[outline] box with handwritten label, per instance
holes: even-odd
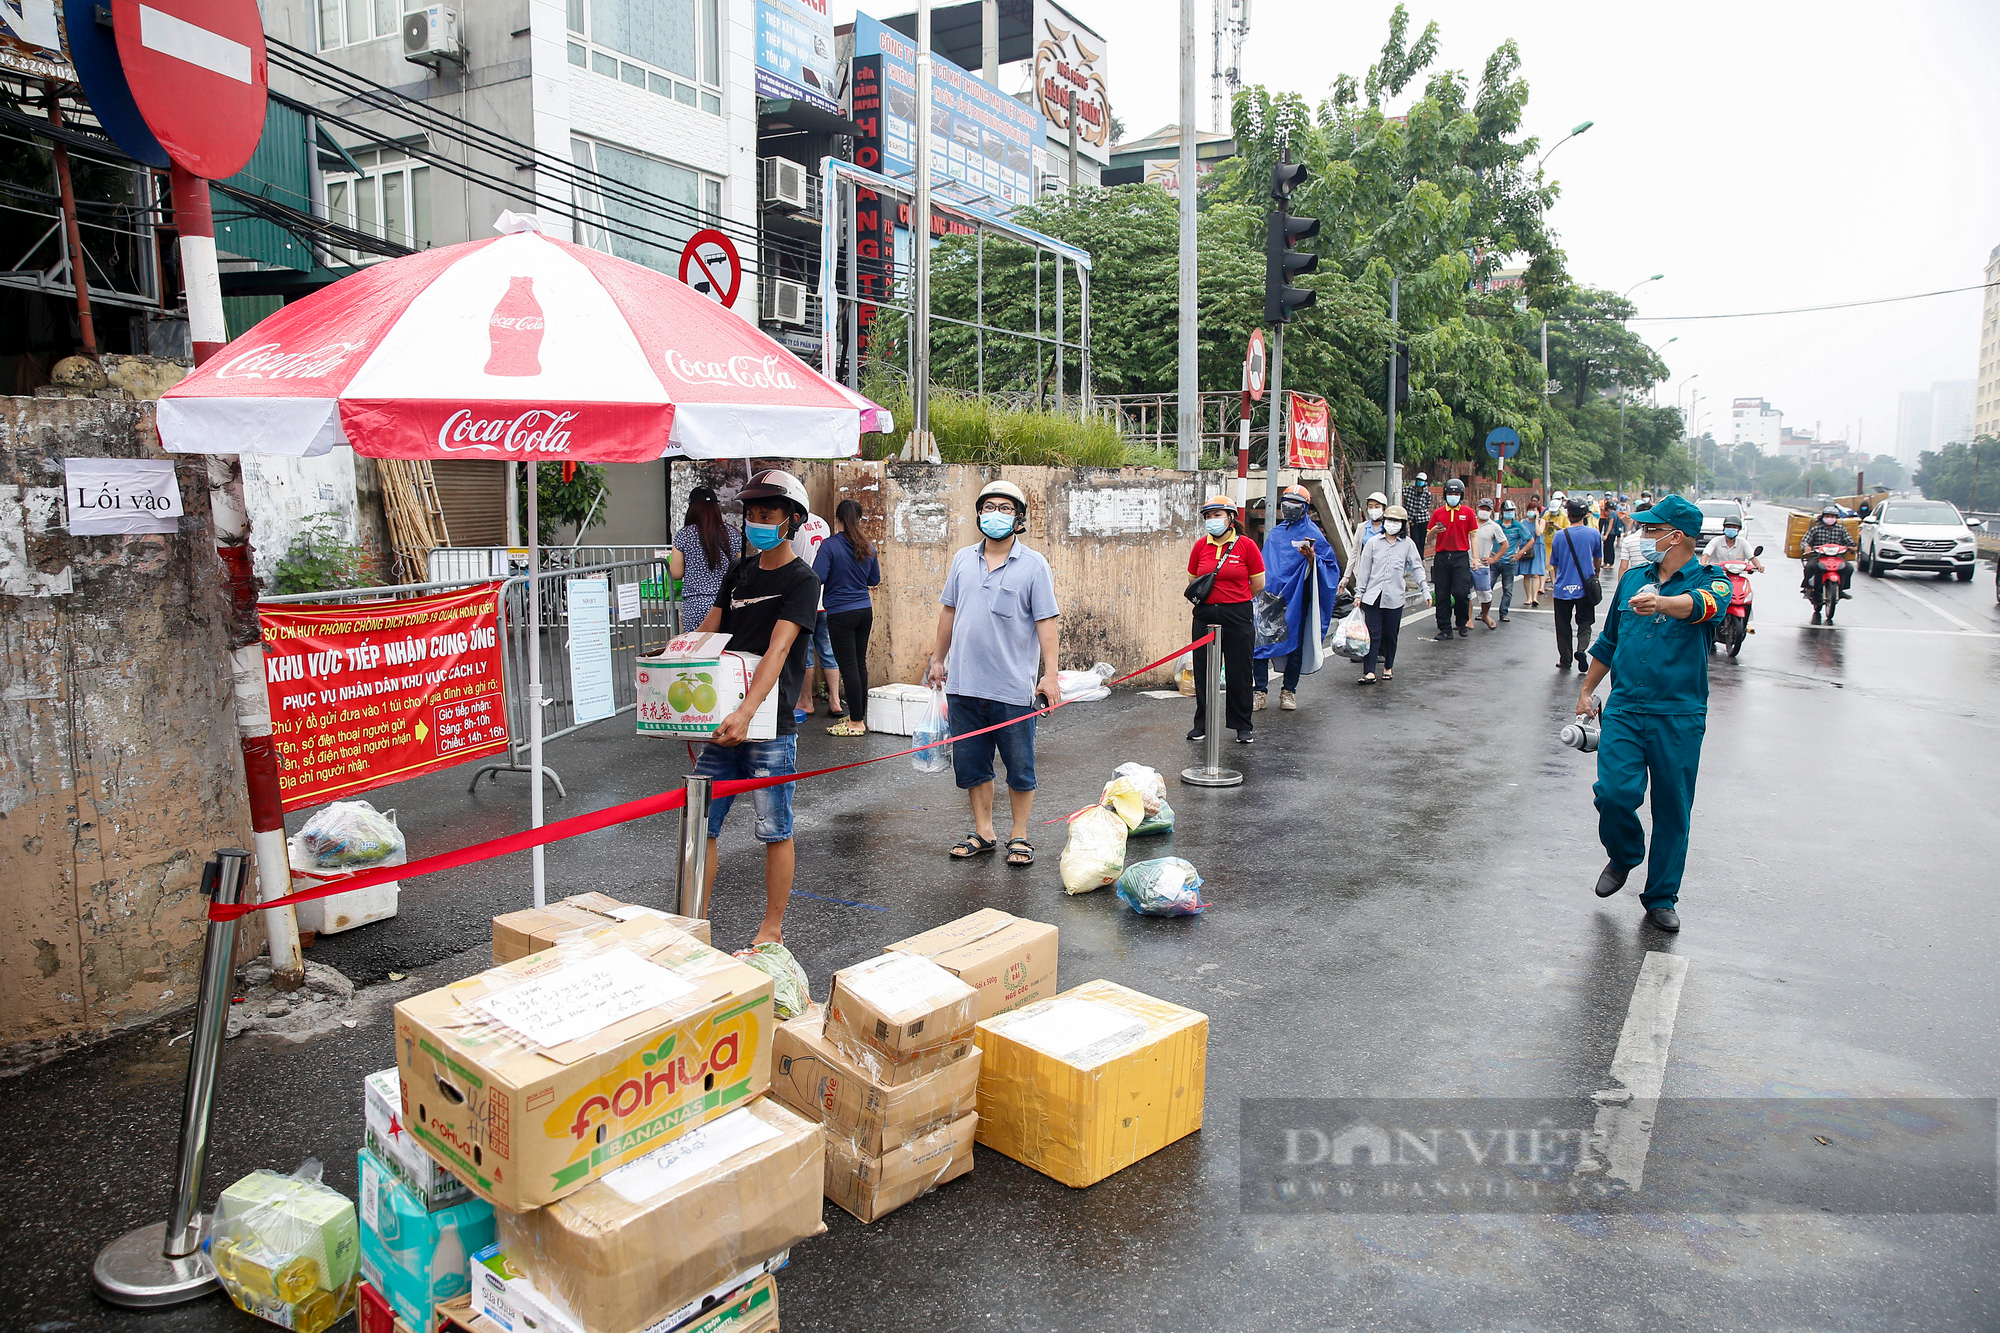
[[[929,958],[892,952],[843,969],[833,974],[824,1030],[826,1039],[846,1057],[884,1085],[893,1086],[930,1074],[965,1056],[971,1050],[970,1034],[977,1018],[978,998],[975,990]]]
[[[558,941],[579,931],[593,931],[642,917],[657,919],[691,934],[704,943],[711,943],[709,922],[665,912],[658,909],[622,902],[604,894],[595,892],[574,895],[542,908],[530,908],[493,917],[493,961],[498,965],[554,946]]]
[[[771,979],[663,922],[642,917],[490,969],[466,980],[402,1001],[395,1008],[398,1070],[403,1090],[404,1123],[422,1147],[486,1200],[510,1211],[538,1207],[574,1193],[609,1171],[737,1108],[768,1089],[774,1017]]]

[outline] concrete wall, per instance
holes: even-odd
[[[65,531],[64,457],[160,457],[151,403],[0,396],[0,733],[0,1043],[49,1045],[122,1027],[192,1003],[203,938],[202,864],[220,846],[249,846],[250,834],[224,654],[224,597],[210,519],[204,460],[176,458],[185,515],[172,535],[73,537]],[[246,949],[261,948],[261,929],[247,919]]]
[[[1147,469],[988,468],[914,463],[844,461],[790,465],[806,484],[815,512],[830,516],[841,499],[852,498],[861,504],[869,536],[879,547],[884,583],[877,591],[870,657],[870,683],[918,681],[928,664],[943,581],[954,551],[979,539],[972,502],[986,481],[998,475],[1020,486],[1031,501],[1026,542],[1050,559],[1062,615],[1060,657],[1063,668],[1082,668],[1107,660],[1122,673],[1166,655],[1189,640],[1190,610],[1182,596],[1187,558],[1197,532],[1199,499],[1218,485],[1215,476]],[[729,502],[744,483],[741,461],[674,463],[675,508],[694,484],[711,484]],[[1170,682],[1170,666],[1139,682],[1159,686]]]

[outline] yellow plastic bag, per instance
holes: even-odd
[[[1147,811],[1142,792],[1132,779],[1127,777],[1117,777],[1107,784],[1102,793],[1101,804],[1117,813],[1129,829],[1135,828],[1144,821]]]
[[[1067,842],[1058,863],[1065,892],[1074,895],[1091,891],[1114,882],[1123,868],[1128,825],[1122,815],[1102,805],[1090,808],[1070,822]]]

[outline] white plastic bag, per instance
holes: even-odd
[[[1107,697],[1111,693],[1107,683],[1117,671],[1110,663],[1099,662],[1089,670],[1066,670],[1057,672],[1058,686],[1065,704],[1098,700]]]
[[[1341,624],[1336,640],[1336,649],[1346,656],[1355,660],[1365,659],[1369,648],[1370,638],[1362,610],[1358,605]]]
[[[1156,769],[1134,762],[1119,764],[1114,770],[1114,775],[1131,779],[1140,791],[1147,815],[1155,813],[1166,799],[1166,788],[1163,777]]]
[[[1103,806],[1095,806],[1070,821],[1068,839],[1059,859],[1061,879],[1066,892],[1072,895],[1088,892],[1114,882],[1123,868],[1128,825],[1115,811]]]
[[[912,734],[913,746],[933,746],[911,755],[913,769],[922,773],[943,773],[952,768],[950,743],[934,744],[949,735],[948,706],[943,688],[933,687],[930,697],[919,713]]]
[[[405,838],[397,825],[395,811],[378,812],[368,801],[335,801],[310,817],[297,836],[297,843],[320,869],[379,864],[406,850]]]

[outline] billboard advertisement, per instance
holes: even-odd
[[[825,0],[759,0],[756,9],[756,89],[760,96],[804,101],[830,112],[839,111],[834,70],[834,35]]]
[[[1330,465],[1330,447],[1334,433],[1330,420],[1329,404],[1324,399],[1292,392],[1287,395],[1290,401],[1288,466],[1303,470],[1326,470]]]
[[[1033,192],[1033,149],[1047,137],[1048,125],[1041,114],[941,57],[934,56],[930,143],[932,178],[958,182],[974,195],[986,195],[1008,209],[1031,202]],[[878,56],[883,100],[880,172],[894,176],[914,175],[916,97],[915,46],[901,34],[859,11],[855,23],[855,61]]]
[[[1051,0],[1036,0],[1034,11],[1034,76],[1037,101],[1052,140],[1067,144],[1071,118],[1075,117],[1080,155],[1104,164],[1109,162],[1111,144],[1107,49],[1104,40]]]

